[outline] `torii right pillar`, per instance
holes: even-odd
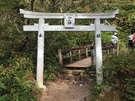
[[[110,13],[107,14],[106,12],[106,16],[104,13],[102,16],[96,16],[95,19],[95,47],[96,61],[95,59],[96,63],[96,79],[97,85],[98,85],[102,84],[103,80],[103,74],[102,63],[103,65],[102,58],[102,47],[101,36],[101,32],[103,29],[100,22],[101,19],[109,19],[114,17],[116,16],[114,15],[119,13],[119,10],[118,10],[114,12],[113,12],[109,14]],[[104,29],[105,30],[106,30],[105,26]]]
[[[98,85],[102,84],[103,78],[102,62],[102,51],[101,36],[101,29],[100,22],[100,18],[96,18],[95,21],[95,45],[96,59],[96,77],[97,83]]]

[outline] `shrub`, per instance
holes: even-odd
[[[36,87],[36,83],[34,79],[33,78],[32,72],[31,68],[33,68],[33,66],[29,58],[23,58],[15,56],[17,57],[13,58],[12,58],[8,60],[8,64],[7,67],[1,65],[0,68],[0,97],[1,95],[0,100],[5,101],[3,100],[8,101],[36,101],[37,99],[35,95],[36,94],[38,93],[38,88]]]
[[[49,80],[54,80],[55,79],[54,75],[59,75],[59,73],[62,68],[62,67],[55,58],[50,59],[50,58],[46,60],[46,63],[44,73],[44,79]]]
[[[126,98],[126,101],[135,101],[135,78],[134,80],[135,76],[135,60],[134,62],[135,58],[135,52],[133,51],[128,51],[130,52],[126,51],[128,52],[122,52],[118,55],[120,56],[113,55],[107,58],[106,59],[104,62],[104,75],[105,81],[110,83],[111,85],[115,85],[115,87],[119,88],[123,95],[123,98]]]

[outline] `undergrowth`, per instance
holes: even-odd
[[[36,81],[34,80],[32,71],[33,65],[30,59],[31,58],[27,58],[15,56],[14,58],[11,58],[7,60],[6,65],[0,65],[0,101],[37,101],[37,96],[35,95],[39,95],[41,92],[37,86],[36,83]]]
[[[104,67],[104,81],[105,79],[104,83],[112,86],[113,84],[113,87],[119,89],[119,90],[121,93],[122,97],[122,101],[135,101],[135,51],[122,51],[124,52],[120,52],[120,54],[118,56],[114,55],[112,55],[108,57],[105,59],[103,69]]]

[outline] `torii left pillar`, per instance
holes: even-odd
[[[46,88],[43,84],[43,78],[44,64],[44,19],[43,18],[39,18],[38,33],[38,42],[37,57],[37,73],[36,77],[37,79],[37,83],[39,87],[39,88],[43,88],[45,91]]]

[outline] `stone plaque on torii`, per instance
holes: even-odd
[[[110,19],[115,17],[115,15],[119,13],[119,10],[113,11],[114,12],[96,13],[48,13],[36,12],[28,11],[20,9],[20,13],[25,15],[23,16],[26,18],[35,19],[39,19],[39,23],[38,24],[30,25],[24,25],[23,30],[26,31],[38,31],[38,42],[37,59],[37,75],[36,77],[38,86],[41,88],[45,88],[45,86],[43,84],[43,76],[44,58],[44,32],[47,31],[95,31],[95,44],[96,62],[96,77],[97,83],[98,85],[102,84],[103,79],[102,62],[102,53],[101,36],[101,31],[116,31],[116,27],[114,26],[107,26],[103,24],[100,23],[100,20],[103,19]],[[75,20],[78,19],[92,19],[96,22],[94,24],[86,25],[75,25]],[[50,25],[47,23],[45,23],[45,19],[64,19],[64,25]]]

